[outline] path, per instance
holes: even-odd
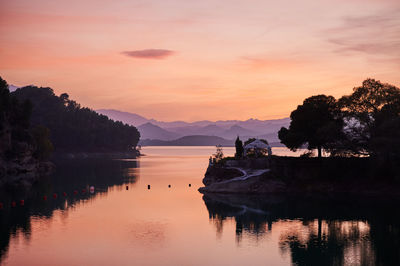
[[[251,170],[247,172],[244,169],[236,167],[230,167],[227,169],[235,169],[241,172],[243,175],[239,177],[235,177],[235,178],[215,183],[216,184],[228,183],[234,181],[242,181],[255,176],[258,176],[265,173],[270,171],[270,169],[263,169],[255,170]]]

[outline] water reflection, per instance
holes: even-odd
[[[55,211],[60,211],[64,220],[68,217],[68,210],[75,207],[80,204],[86,204],[91,202],[94,198],[103,196],[111,189],[116,189],[120,190],[125,189],[125,185],[132,186],[137,180],[138,176],[137,169],[137,162],[134,160],[116,160],[87,159],[83,160],[68,160],[57,162],[57,171],[50,177],[43,178],[28,191],[19,191],[17,190],[0,192],[0,201],[5,205],[0,212],[0,265],[6,255],[9,247],[10,239],[22,236],[25,241],[29,242],[31,231],[31,219],[41,219],[45,224],[52,218]],[[17,207],[12,207],[12,201],[16,202]],[[94,186],[94,191],[90,191],[90,186]],[[20,200],[24,200],[22,207]],[[65,197],[63,193],[67,193]],[[43,197],[47,197],[46,201]]]
[[[209,213],[209,218],[216,226],[217,238],[221,235],[224,223],[232,219],[236,224],[236,240],[239,245],[243,237],[248,237],[256,240],[269,235],[278,226],[279,238],[279,247],[283,255],[289,254],[294,265],[400,265],[400,218],[398,212],[400,202],[384,201],[379,201],[375,199],[317,199],[291,198],[274,196],[262,197],[242,195],[216,194],[204,194],[203,199]]]

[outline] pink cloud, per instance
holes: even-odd
[[[122,54],[130,57],[146,59],[163,59],[174,54],[175,52],[170,50],[162,49],[146,49],[142,50],[124,51],[123,50]]]

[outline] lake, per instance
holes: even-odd
[[[143,147],[144,157],[130,160],[69,160],[58,163],[57,172],[51,177],[45,178],[30,191],[25,193],[2,193],[0,200],[4,206],[0,211],[0,265],[344,265],[400,265],[400,233],[399,204],[388,199],[354,199],[346,197],[309,199],[267,195],[262,197],[253,195],[203,195],[197,191],[202,184],[209,157],[215,151],[215,147]],[[285,148],[274,148],[273,153],[283,155],[290,155]],[[235,148],[224,148],[225,155],[233,155]],[[12,208],[12,201],[16,201],[16,206]]]

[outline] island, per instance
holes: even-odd
[[[198,190],[203,193],[233,193],[266,194],[281,193],[307,195],[321,194],[326,195],[385,195],[385,197],[400,197],[400,88],[372,79],[366,79],[360,87],[353,88],[353,93],[336,100],[333,96],[319,95],[309,97],[290,114],[291,121],[288,128],[282,127],[278,134],[281,143],[294,152],[301,147],[309,150],[299,157],[289,157],[273,155],[268,141],[259,139],[249,139],[243,144],[239,137],[235,141],[236,152],[234,157],[224,157],[222,147],[217,146],[217,150],[210,162],[203,180],[204,187]],[[315,157],[313,150],[318,151]]]

